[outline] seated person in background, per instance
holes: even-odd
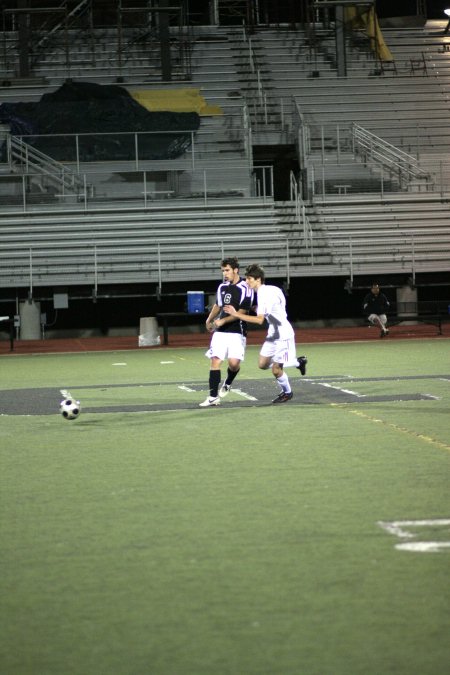
[[[370,292],[365,296],[363,306],[364,312],[371,324],[380,327],[380,337],[382,338],[389,334],[389,331],[386,326],[387,324],[387,319],[386,312],[390,306],[390,304],[386,297],[380,290],[378,283],[374,282],[372,284]]]

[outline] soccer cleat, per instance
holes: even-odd
[[[215,397],[208,396],[203,402],[199,404],[199,407],[206,407],[217,406],[220,404],[220,400],[219,396]]]
[[[228,385],[224,382],[221,387],[219,391],[219,397],[221,398],[225,398],[223,397],[227,396],[231,389],[231,385]]]
[[[274,403],[283,403],[288,401],[292,399],[293,397],[293,393],[291,392],[282,392],[271,402]]]
[[[306,356],[301,356],[297,358],[298,364],[298,366],[296,366],[300,371],[303,377],[306,373],[306,365],[308,361],[307,360]]]

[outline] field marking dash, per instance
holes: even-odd
[[[184,385],[180,385],[177,387],[181,390],[189,392],[195,392],[195,390]]]
[[[439,519],[408,520],[392,521],[378,521],[377,524],[387,532],[400,539],[413,539],[421,536],[421,532],[411,532],[406,528],[430,527],[434,528],[439,527],[446,527],[450,526],[450,519],[439,518]],[[411,541],[399,543],[395,545],[396,550],[424,553],[438,553],[450,549],[450,541],[425,541]]]
[[[360,398],[366,397],[366,395],[360,394],[357,392],[337,386],[338,385],[333,385],[329,383],[317,383],[321,386],[322,386],[334,389],[357,397]]]
[[[397,544],[395,546],[396,549],[405,551],[416,552],[429,553],[427,552],[437,553],[442,552],[443,549],[450,549],[450,542],[436,542],[412,542]]]
[[[239,389],[232,389],[233,392],[244,398],[248,400],[255,401],[259,400],[255,397]]]
[[[408,527],[423,527],[450,526],[450,519],[422,519],[420,520],[410,520],[388,521],[378,521],[378,525],[383,529],[389,533],[400,538],[413,538],[418,536],[417,533],[412,533],[405,529]]]

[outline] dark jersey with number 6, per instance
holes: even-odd
[[[248,312],[254,304],[254,291],[249,288],[245,280],[241,279],[237,284],[232,284],[228,282],[224,282],[218,286],[216,303],[221,309],[218,319],[230,316],[223,311],[223,306],[229,304],[233,306],[236,310],[242,310]],[[234,320],[225,324],[216,330],[222,332],[239,333],[246,336],[247,332],[246,327],[246,323],[240,320]]]

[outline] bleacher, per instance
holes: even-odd
[[[101,283],[135,283],[217,278],[217,259],[228,249],[261,261],[276,277],[331,276],[349,272],[361,274],[448,270],[449,247],[447,197],[450,192],[444,158],[450,145],[446,88],[449,72],[445,55],[450,38],[432,28],[387,30],[384,36],[396,60],[381,66],[358,40],[348,41],[348,76],[338,78],[331,37],[318,31],[318,43],[312,49],[310,38],[302,29],[260,27],[249,37],[241,27],[198,26],[189,30],[190,48],[188,65],[179,61],[173,34],[173,80],[162,82],[157,41],[128,40],[128,52],[118,55],[115,33],[104,29],[96,35],[95,49],[78,31],[71,34],[69,56],[63,54],[60,44],[43,52],[35,70],[35,80],[15,82],[13,46],[8,47],[7,74],[0,87],[2,101],[37,100],[44,93],[55,90],[67,77],[101,83],[118,83],[129,90],[189,87],[199,89],[209,104],[221,106],[222,115],[204,117],[190,152],[175,160],[67,164],[72,171],[77,171],[89,188],[70,195],[48,190],[48,179],[3,165],[0,174],[0,240],[9,257],[2,269],[0,287],[28,286],[32,267],[33,283],[44,286]],[[298,111],[308,135],[308,156],[298,155],[306,174],[306,193],[290,202],[274,203],[270,184],[257,187],[252,170],[252,143],[299,143]],[[411,179],[407,186],[392,173],[383,175],[383,165],[357,156],[347,131],[328,135],[329,129],[350,128],[352,121],[422,162],[433,179],[427,184]],[[14,35],[5,36],[14,45]]]
[[[86,213],[66,210],[63,214],[52,211],[29,214],[4,214],[0,223],[0,235],[4,259],[0,271],[0,287],[11,288],[32,285],[42,286],[153,283],[159,284],[178,281],[217,279],[217,263],[228,251],[237,249],[248,257],[262,261],[270,272],[287,274],[286,237],[279,227],[273,204],[254,199],[231,202],[226,200],[206,206],[189,202],[181,202],[131,211],[126,207],[112,211],[107,209]],[[280,271],[279,266],[282,259],[285,265]]]

